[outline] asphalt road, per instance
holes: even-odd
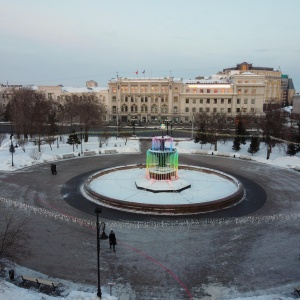
[[[267,290],[292,284],[299,285],[300,272],[298,230],[300,223],[299,173],[295,171],[238,159],[196,155],[180,155],[179,163],[213,168],[229,173],[242,181],[246,191],[246,198],[242,203],[222,211],[199,215],[176,217],[165,217],[141,215],[116,211],[103,207],[99,222],[105,222],[107,231],[114,229],[118,242],[115,253],[110,250],[107,240],[101,240],[101,282],[102,290],[109,291],[108,282],[116,282],[112,294],[122,299],[230,299],[233,293],[252,294],[259,290]],[[145,162],[145,150],[149,147],[149,142],[143,142],[142,154],[106,155],[65,160],[57,162],[58,175],[52,176],[49,164],[35,166],[12,173],[0,172],[0,197],[17,202],[16,212],[20,217],[28,216],[31,220],[28,226],[32,238],[28,245],[32,251],[32,256],[23,260],[22,265],[57,278],[65,279],[97,286],[95,212],[95,205],[84,198],[80,192],[81,183],[90,174],[100,169],[113,166]]]

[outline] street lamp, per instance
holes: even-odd
[[[101,300],[102,294],[100,284],[100,249],[99,232],[100,228],[99,223],[99,213],[103,212],[102,211],[101,207],[96,206],[95,212],[97,216],[96,228],[97,230],[97,264],[98,280],[97,291],[97,295]]]
[[[83,153],[82,146],[83,134],[82,133],[83,129],[81,126],[81,156]]]
[[[170,125],[173,123],[167,118],[165,121],[165,123],[167,127],[167,135],[169,135],[169,130],[168,132],[169,126]],[[171,133],[171,135],[172,135],[172,134]]]
[[[13,154],[15,150],[14,151],[13,140],[12,139],[14,135],[12,134],[14,133],[11,133],[10,138],[11,142],[10,151],[12,155],[12,166],[14,166],[13,159]]]
[[[133,117],[132,116],[131,121],[133,128],[133,134],[135,137],[135,127],[136,119],[137,118]]]

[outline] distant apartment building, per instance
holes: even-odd
[[[300,114],[300,94],[298,93],[296,93],[293,97],[293,113]]]
[[[282,86],[282,72],[279,70],[274,70],[274,68],[267,67],[253,66],[252,64],[245,62],[241,62],[243,63],[238,64],[234,67],[223,69],[223,71],[219,73],[228,76],[239,73],[238,74],[246,72],[250,72],[254,74],[261,75],[265,75],[265,103],[279,103],[284,101],[283,98],[281,84]]]
[[[282,74],[281,85],[282,101],[284,105],[291,105],[293,101],[293,97],[295,94],[295,90],[293,82],[293,80],[287,75]]]

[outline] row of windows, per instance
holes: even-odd
[[[172,88],[172,86],[162,86],[160,87],[156,85],[153,85],[149,87],[147,86],[141,86],[139,90],[138,86],[121,86],[121,92],[124,93],[128,93],[129,91],[132,93],[136,93],[140,92],[141,93],[147,93],[151,91],[151,92],[156,93],[168,93]],[[117,87],[115,86],[112,87],[112,92],[115,93],[117,92]],[[178,94],[178,87],[174,87],[174,91],[175,93],[177,92]]]
[[[214,113],[220,112],[221,113],[225,113],[226,110],[228,114],[232,112],[232,108],[227,108],[225,111],[225,108],[219,108],[221,109],[207,107],[205,108],[202,107],[198,109],[199,114],[200,113],[204,112],[209,113],[213,112]],[[254,107],[252,107],[248,110],[247,108],[236,108],[236,112],[238,113],[243,112],[245,113],[249,111],[249,112],[253,112],[255,111]],[[127,106],[122,106],[120,114],[121,113],[125,113],[129,112],[129,107]],[[130,112],[138,113],[138,107],[134,105],[130,107]],[[159,111],[157,106],[152,106],[150,110],[151,113],[158,113],[158,110]],[[168,108],[163,106],[159,112],[164,114],[168,113]],[[146,106],[142,106],[140,112],[143,113],[148,113],[148,107]],[[178,109],[175,106],[172,113],[178,113]],[[117,110],[115,106],[113,106],[113,110],[112,111],[113,113],[117,113]],[[192,108],[191,112],[193,113],[197,113],[197,112],[196,108]],[[185,113],[190,113],[190,111],[188,107],[185,108]]]
[[[239,89],[237,90],[237,94],[247,94],[245,95],[250,94],[250,90],[245,88],[246,89]],[[251,89],[251,95],[255,95],[256,93],[256,89]]]
[[[212,89],[203,89],[199,88],[201,89],[193,88],[195,89],[186,89],[186,93],[216,93],[214,94],[220,93],[224,94],[225,93],[231,93],[234,91],[231,88],[227,89],[229,88],[224,88],[216,89],[218,88]]]
[[[218,99],[217,98],[211,99],[210,98],[204,99],[192,99],[186,98],[186,104],[193,103],[193,104],[197,104],[197,100],[199,100],[200,105],[201,104],[205,103],[208,104],[212,103],[216,104],[220,103],[221,104],[225,104],[225,101],[227,100],[227,103],[230,104],[231,104],[232,99],[231,101],[231,99],[225,99],[224,98]]]

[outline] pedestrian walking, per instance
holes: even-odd
[[[51,164],[51,171],[52,175],[56,175],[57,174],[56,165],[57,164]]]
[[[109,238],[110,250],[112,246],[113,248],[114,253],[115,251],[115,246],[117,243],[115,233],[113,231],[112,229],[109,235]]]

